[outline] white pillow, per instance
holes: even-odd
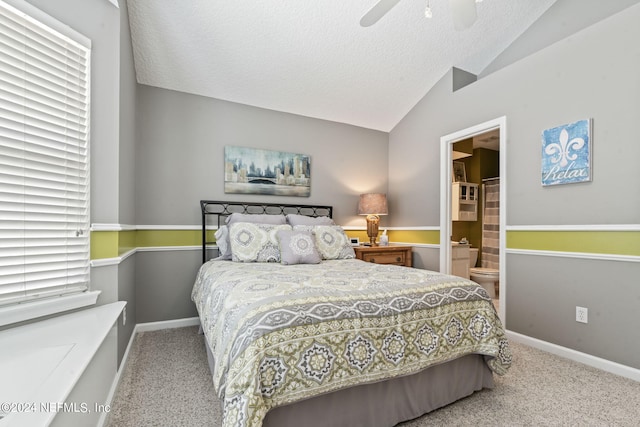
[[[214,235],[216,240],[216,244],[218,247],[219,254],[218,259],[223,260],[231,260],[232,258],[230,243],[229,238],[229,233],[228,226],[224,225],[217,230]]]
[[[286,218],[284,215],[252,214],[233,213],[225,220],[226,225],[221,226],[214,234],[219,251],[219,255],[217,259],[222,260],[232,260],[232,252],[230,243],[228,226],[236,222],[260,223],[271,224],[286,224]]]
[[[279,247],[277,237],[277,232],[281,230],[292,230],[291,226],[287,224],[277,225],[240,222],[229,225],[229,232],[232,260],[236,262],[280,262],[281,260]]]
[[[355,258],[355,253],[349,239],[342,228],[337,225],[320,225],[312,226],[298,225],[292,229],[297,230],[312,231],[314,235],[317,249],[323,259],[331,260],[334,259],[351,259]]]
[[[281,263],[286,265],[301,264],[317,264],[321,262],[321,257],[315,245],[315,238],[311,232],[298,230],[297,231],[289,230],[291,231],[279,230],[277,234],[280,249]]]
[[[273,224],[277,225],[282,224],[286,224],[286,218],[284,215],[268,214],[254,214],[232,213],[226,220],[226,224],[230,225],[237,222],[254,223],[269,224]]]
[[[325,216],[313,217],[303,215],[295,214],[287,214],[286,219],[289,224],[293,226],[300,225],[335,225],[334,221],[329,217]]]

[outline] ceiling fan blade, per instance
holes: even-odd
[[[401,0],[381,0],[376,4],[361,18],[360,23],[361,27],[368,27],[376,23]]]
[[[458,32],[469,28],[473,25],[477,18],[476,4],[476,0],[450,0],[450,2],[454,27]]]

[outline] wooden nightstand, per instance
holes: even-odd
[[[362,246],[354,247],[356,258],[369,262],[380,264],[392,264],[410,267],[412,266],[412,246],[389,245],[391,246]]]

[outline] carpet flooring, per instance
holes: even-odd
[[[586,366],[512,341],[513,366],[504,377],[495,376],[496,387],[492,390],[485,390],[416,419],[400,424],[399,427],[453,426],[640,426],[640,383]],[[203,336],[197,334],[197,326],[140,333],[135,337],[121,380],[112,402],[112,408],[106,423],[107,427],[150,426],[209,426],[216,427],[221,425],[221,405],[214,392],[206,358]]]

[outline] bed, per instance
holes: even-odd
[[[340,240],[340,228],[324,221],[331,217],[332,207],[201,201],[203,220],[203,254],[207,251],[206,232],[207,216],[215,215],[220,230],[229,215],[245,216],[227,229],[231,242],[273,241],[261,247],[264,260],[281,262],[257,262],[239,251],[233,251],[232,259],[218,258],[204,262],[198,273],[192,293],[200,318],[215,390],[223,403],[223,426],[392,426],[453,402],[483,388],[493,388],[493,373],[504,374],[510,366],[511,356],[507,340],[491,300],[483,288],[471,281],[430,271],[391,265],[378,265],[355,259],[344,244],[332,252],[322,247],[324,240]],[[312,235],[318,254],[297,263],[285,250],[285,238],[300,238]],[[306,216],[312,218],[298,225],[245,223],[247,213],[259,216],[274,215]],[[277,234],[279,253],[273,246]]]

